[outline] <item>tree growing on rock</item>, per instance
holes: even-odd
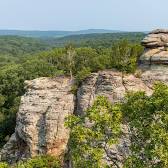
[[[121,132],[121,127],[120,129],[121,124],[122,116],[121,112],[118,107],[119,106],[114,106],[109,102],[107,98],[100,96],[96,100],[91,108],[89,108],[84,116],[72,116],[67,119],[66,125],[71,128],[70,149],[70,154],[72,158],[72,163],[74,168],[93,168],[110,167],[114,166],[119,167],[115,159],[109,150],[109,146],[116,144]],[[108,161],[110,163],[105,162],[105,156]]]
[[[120,167],[119,163],[116,159],[111,153],[109,149],[113,144],[117,144],[121,134],[121,126],[122,122],[127,124],[129,129],[130,149],[129,156],[125,160],[122,167],[127,168],[168,168],[168,86],[161,83],[157,83],[154,87],[154,91],[152,95],[148,96],[143,92],[129,93],[127,94],[124,102],[116,105],[112,105],[106,98],[101,96],[97,98],[92,107],[87,110],[84,116],[73,116],[69,117],[66,124],[71,129],[70,150],[71,159],[74,167],[89,168],[93,168]],[[106,158],[109,162],[104,162],[104,155]]]
[[[131,148],[130,146],[131,152],[130,156],[125,163],[125,167],[128,168],[132,167],[133,168],[168,168],[168,88],[165,84],[157,83],[154,88],[154,92],[151,97],[146,96],[144,92],[131,93],[127,95],[126,102],[121,105],[122,110],[126,121],[129,125],[130,130]]]
[[[74,61],[75,56],[76,52],[75,49],[72,44],[69,44],[65,47],[66,51],[66,57],[67,65],[66,63],[67,67],[68,71],[69,69],[69,73],[71,77],[72,80],[73,76],[73,71],[75,62]]]

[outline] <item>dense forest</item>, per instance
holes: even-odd
[[[107,48],[112,47],[113,43],[117,41],[125,39],[132,43],[136,43],[138,44],[144,36],[146,34],[142,33],[105,33],[101,34],[101,33],[97,34],[96,33],[92,34],[88,34],[76,35],[67,36],[59,38],[49,37],[33,38],[33,37],[11,36],[0,36],[0,64],[1,68],[4,65],[11,63],[18,63],[25,59],[29,56],[31,56],[42,51],[49,50],[55,48],[61,47],[62,48],[67,44],[72,43],[74,47],[90,47],[95,49],[102,48]]]
[[[0,36],[0,67],[2,67],[4,65],[11,63],[18,63],[22,60],[20,59],[26,58],[26,57],[36,53],[39,52],[46,50],[50,48],[48,44],[39,39],[22,37],[16,36]]]
[[[135,43],[140,43],[140,41],[144,38],[145,34],[145,33],[138,32],[124,33],[119,33],[115,32],[117,33],[109,33],[97,34],[99,33],[87,34],[75,35],[67,36],[60,38],[45,38],[44,40],[48,43],[53,46],[62,47],[67,43],[72,43],[77,47],[85,47],[100,48],[104,48],[111,47],[114,42],[121,40],[126,39],[130,42]]]

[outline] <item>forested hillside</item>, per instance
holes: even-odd
[[[0,36],[0,59],[1,63],[0,72],[0,149],[8,141],[10,136],[14,133],[16,122],[16,114],[18,111],[21,96],[25,93],[24,81],[34,79],[40,77],[70,76],[74,81],[71,93],[76,95],[77,89],[81,86],[81,82],[92,73],[102,70],[115,69],[118,73],[122,72],[125,76],[136,71],[138,64],[138,59],[144,49],[140,44],[141,39],[146,35],[142,33],[115,33],[111,34],[96,34],[72,36],[61,38],[57,38],[39,39],[14,36]],[[158,83],[154,89],[154,93],[150,96],[146,96],[144,92],[133,93],[129,93],[125,96],[126,101],[119,104],[113,104],[105,97],[101,96],[96,99],[92,107],[89,108],[84,115],[78,116],[73,115],[69,117],[65,124],[71,129],[71,137],[69,141],[69,146],[71,150],[71,157],[74,168],[84,167],[82,168],[96,168],[119,166],[113,157],[113,153],[109,153],[106,148],[110,145],[114,145],[119,142],[121,134],[121,124],[126,122],[130,125],[131,139],[130,154],[123,164],[124,168],[136,167],[140,168],[149,167],[167,168],[168,164],[167,155],[167,111],[168,89],[166,85]],[[62,168],[62,163],[60,158],[56,158],[49,156],[40,156],[19,163],[13,166],[17,168],[44,168]],[[141,81],[134,77],[134,78],[125,79],[129,87],[133,87],[136,82],[136,84]],[[105,154],[108,156],[105,158],[113,164],[108,165],[101,161]],[[88,128],[85,124],[85,117],[94,123]],[[8,164],[4,163],[0,163],[0,168],[9,168]],[[141,86],[146,87],[141,82]],[[106,87],[107,91],[111,87]],[[133,83],[134,79],[138,80]],[[106,81],[107,86],[110,84]],[[115,76],[117,82],[118,77]],[[136,73],[137,77],[140,74]]]
[[[143,38],[145,34],[143,33],[105,33],[101,34],[97,34],[77,35],[69,36],[61,38],[32,38],[16,36],[0,36],[0,65],[2,66],[7,64],[10,63],[18,62],[31,55],[45,50],[49,50],[53,48],[63,47],[67,44],[73,44],[74,47],[91,47],[97,49],[104,48],[108,48],[113,46],[113,43],[117,42],[117,41],[125,39],[132,43],[140,43],[141,39]]]
[[[20,59],[26,57],[26,56],[34,54],[44,50],[47,50],[49,47],[50,46],[41,40],[40,39],[28,38],[16,36],[0,36],[0,66],[2,66],[9,63],[18,62],[19,60]]]
[[[62,47],[67,43],[73,43],[75,46],[80,47],[78,46],[89,47],[97,48],[100,47],[111,47],[114,42],[124,39],[126,39],[130,42],[136,43],[140,43],[140,41],[144,38],[145,34],[145,33],[136,32],[124,33],[119,33],[115,32],[117,33],[112,33],[96,34],[98,33],[90,34],[73,35],[69,36],[60,38],[46,38],[45,41],[49,44],[53,46]]]

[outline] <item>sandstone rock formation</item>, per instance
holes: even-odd
[[[83,82],[82,86],[78,89],[77,96],[77,113],[81,115],[87,108],[91,106],[94,100],[97,95],[103,95],[107,97],[113,103],[118,102],[123,100],[124,96],[127,91],[144,91],[149,95],[151,94],[152,90],[147,86],[145,84],[140,78],[137,78],[133,75],[127,75],[122,73],[115,70],[109,70],[107,71],[101,71],[97,73],[94,73]]]
[[[150,33],[142,40],[142,44],[145,48],[145,50],[144,54],[140,57],[140,61],[144,64],[144,63],[149,65],[154,64],[168,64],[168,30],[160,29],[156,29],[158,30],[155,30]]]
[[[56,156],[64,155],[69,137],[69,131],[64,126],[64,121],[66,116],[73,113],[74,109],[74,95],[69,92],[71,88],[70,79],[63,77],[59,77],[57,78],[40,78],[30,81],[25,81],[27,91],[23,97],[22,95],[19,111],[17,117],[15,132],[11,137],[7,144],[3,148],[0,155],[1,157],[1,161],[7,161],[11,163],[17,162],[19,160],[35,156],[41,154],[48,154]]]

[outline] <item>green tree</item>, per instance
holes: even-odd
[[[126,162],[125,167],[140,168],[168,168],[168,88],[165,84],[157,83],[154,88],[154,92],[151,97],[146,96],[144,92],[132,93],[128,93],[126,102],[122,104],[122,110],[125,117],[125,121],[129,124],[131,140],[131,154]]]
[[[75,49],[72,44],[68,44],[70,45],[65,46],[66,51],[66,55],[65,58],[66,56],[65,60],[67,60],[66,68],[70,71],[69,72],[71,79],[73,78],[73,74],[74,64],[74,58],[76,53]]]
[[[120,111],[119,110],[118,106],[112,106],[110,102],[105,97],[101,96],[97,98],[92,107],[87,110],[84,116],[70,116],[67,120],[66,124],[70,129],[71,127],[70,148],[70,154],[74,168],[99,168],[108,166],[106,163],[102,162],[102,158],[106,155],[107,157],[111,162],[111,166],[115,165],[117,166],[116,160],[114,159],[108,150],[109,150],[109,146],[113,144],[116,144],[119,136],[120,136],[121,131],[120,124],[121,126],[122,115]]]
[[[1,62],[3,66],[0,67],[0,147],[4,144],[10,135],[14,132],[16,112],[18,111],[20,100],[20,96],[24,95],[24,81],[29,80],[40,77],[51,77],[61,75],[67,75],[75,78],[76,81],[75,86],[72,90],[76,91],[79,85],[90,73],[99,71],[100,70],[115,68],[121,71],[131,72],[135,71],[137,59],[140,53],[142,48],[138,45],[136,40],[130,34],[120,35],[114,34],[116,35],[104,35],[99,41],[94,35],[94,39],[91,43],[87,42],[88,47],[74,48],[71,44],[63,48],[56,48],[51,50],[38,53],[36,52],[47,49],[46,47],[40,45],[42,44],[32,39],[22,38],[12,37],[14,38],[6,37],[0,38],[0,56],[0,60],[5,60]],[[117,39],[121,37],[128,37],[130,38],[129,42],[124,42]],[[141,36],[135,34],[139,40]],[[136,42],[136,44],[132,44],[130,41]],[[33,53],[37,53],[34,55],[29,55]],[[112,46],[112,48],[108,48]]]
[[[9,168],[8,164],[4,163],[5,162],[0,162],[0,168]]]
[[[14,132],[15,124],[16,113],[18,110],[19,105],[20,101],[20,96],[21,96],[25,93],[24,86],[24,81],[27,80],[33,79],[39,77],[55,76],[56,75],[62,74],[62,72],[56,69],[55,66],[49,63],[44,60],[35,58],[33,58],[28,60],[22,64],[16,64],[4,66],[0,71],[0,146],[2,146],[6,141],[10,135]]]
[[[137,66],[137,60],[138,58],[141,54],[143,50],[143,47],[139,46],[141,45],[133,44],[130,43],[126,40],[122,40],[118,42],[117,42],[112,45],[111,51],[108,51],[108,54],[110,54],[110,62],[112,67],[115,68],[116,68],[122,71],[129,72],[134,72]]]
[[[24,162],[20,162],[15,166],[13,167],[16,168],[60,168],[62,167],[62,163],[61,163],[60,159],[58,159],[52,156],[46,155],[42,155],[44,156],[38,156],[31,159],[28,159],[28,160]]]

